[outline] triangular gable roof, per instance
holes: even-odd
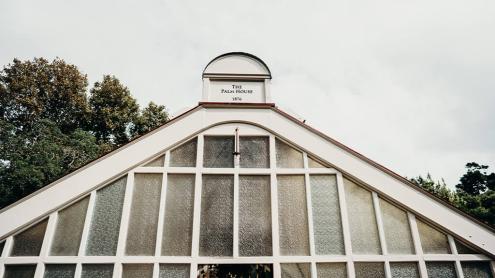
[[[244,123],[255,125],[297,145],[308,153],[324,161],[330,162],[335,169],[393,200],[412,212],[440,226],[450,233],[474,245],[495,257],[495,233],[490,227],[463,213],[411,183],[406,179],[287,114],[272,105],[266,104],[251,105],[247,104],[221,104],[203,103],[168,122],[155,130],[96,160],[8,207],[0,211],[0,239],[7,236],[78,198],[88,193],[95,188],[118,178],[133,168],[145,162],[164,150],[168,149],[208,128],[229,122]]]

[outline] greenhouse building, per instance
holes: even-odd
[[[247,278],[278,277],[354,277],[373,278],[383,277],[494,278],[495,230],[412,184],[408,180],[309,126],[303,121],[279,109],[270,98],[271,72],[264,62],[251,54],[236,52],[215,57],[204,69],[202,98],[198,105],[172,119],[162,126],[41,189],[0,211],[0,278],[124,277],[151,278],[179,277],[204,278],[227,277]]]

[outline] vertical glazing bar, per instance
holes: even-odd
[[[388,255],[387,244],[386,245],[385,234],[383,224],[382,215],[380,207],[379,198],[377,193],[376,192],[372,192],[372,196],[375,214],[377,224],[378,228],[379,237],[381,245],[382,253],[384,256]],[[384,264],[386,278],[391,278],[391,274],[390,265],[388,259],[387,259]]]
[[[89,230],[91,225],[91,221],[93,214],[96,198],[96,191],[92,191],[90,194],[90,198],[88,204],[88,206],[85,219],[84,226],[81,238],[80,247],[79,246],[78,256],[84,256],[89,233]]]
[[[417,226],[415,215],[409,212],[407,212],[412,236],[416,254],[419,256],[419,266],[420,274],[421,278],[428,278],[427,273],[426,265],[424,260],[422,246],[421,248],[421,243]]]
[[[74,278],[80,278],[82,273],[82,265],[81,263],[77,263],[76,266]]]
[[[239,175],[237,172],[234,176],[234,190],[233,211],[234,209],[233,218],[233,257],[238,259],[239,255]]]
[[[306,153],[303,153],[303,162],[305,170],[305,181],[306,195],[306,199],[308,218],[308,229],[309,235],[310,251],[310,255],[313,256],[315,255],[315,243],[314,238],[313,223],[312,202],[311,197],[311,193],[310,180],[308,170],[308,158]]]
[[[10,253],[13,243],[13,236],[9,236],[5,241],[5,245],[4,246],[3,251],[0,255],[0,257],[8,257],[8,256]],[[0,277],[4,277],[2,276],[0,276]]]
[[[43,263],[42,262],[38,262],[36,266],[36,268],[34,278],[42,278],[44,273],[45,268]]]
[[[151,277],[155,278],[159,278],[159,263],[154,263],[153,270],[153,276]]]
[[[311,262],[311,277],[315,278],[317,277],[317,273],[316,262],[312,261],[314,262]]]
[[[162,184],[159,209],[157,227],[157,235],[155,249],[155,256],[158,257],[160,256],[162,246],[161,246],[163,234],[163,229],[165,214],[165,208],[166,196],[167,188],[168,176],[166,172],[164,172],[162,178]]]
[[[457,248],[455,244],[454,238],[449,234],[447,236],[450,249],[451,249],[452,254],[456,256],[455,266],[457,275],[458,278],[464,278],[464,277],[461,264],[460,261],[457,256],[458,254]]]
[[[204,137],[202,134],[198,136],[197,148],[196,169],[195,187],[194,200],[193,225],[192,240],[192,257],[198,258],[199,254],[199,246],[200,224],[201,199],[202,175],[201,177],[203,162],[203,155]]]
[[[273,277],[276,278],[281,278],[281,272],[280,263],[278,262],[274,262],[273,265]]]
[[[197,274],[198,264],[196,263],[191,263],[190,266],[190,278],[197,278]]]
[[[120,263],[115,263],[114,266],[113,276],[111,277],[116,278],[121,278],[122,276],[122,264]]]
[[[53,239],[55,229],[58,216],[58,212],[54,212],[50,214],[43,241],[42,246],[40,253],[40,257],[44,260],[49,254],[50,247]]]
[[[351,243],[349,223],[347,211],[347,207],[345,197],[344,187],[342,174],[339,171],[336,176],[337,178],[337,184],[339,201],[342,223],[342,230],[344,239],[345,253],[347,258],[347,267],[348,277],[354,277],[355,275],[354,266],[351,259],[352,253],[352,247]]]
[[[127,236],[129,221],[132,199],[134,184],[134,171],[129,171],[127,178],[127,182],[126,186],[124,199],[123,204],[121,221],[120,226],[118,242],[116,256],[119,257],[123,257],[125,254],[125,248]]]
[[[278,195],[277,190],[276,167],[275,144],[275,137],[270,134],[269,141],[270,168],[271,172],[270,178],[271,198],[271,208],[272,230],[272,251],[274,257],[278,257],[280,253],[279,244],[279,235],[278,212]],[[274,264],[274,272],[275,277],[280,277],[280,272],[280,268],[278,264]],[[278,266],[278,272],[275,271]],[[277,276],[276,272],[279,276]]]

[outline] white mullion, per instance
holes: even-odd
[[[278,262],[274,262],[272,266],[273,266],[273,277],[276,278],[281,278],[281,270],[280,263]]]
[[[39,261],[36,265],[36,269],[35,271],[34,278],[42,278],[44,273],[45,269],[44,263],[40,262]]]
[[[193,258],[197,258],[199,255],[199,247],[200,227],[200,223],[201,203],[202,181],[203,148],[204,144],[204,137],[201,133],[199,136],[198,134],[197,145],[196,170],[195,183],[194,203],[193,216],[192,247],[191,254]]]
[[[490,267],[492,275],[493,276],[495,277],[495,260],[494,262],[493,260],[489,262]]]
[[[58,217],[58,212],[54,212],[50,214],[43,241],[42,246],[39,257],[45,260],[47,256],[48,258],[50,248],[54,235],[54,233]]]
[[[317,270],[316,263],[317,262],[313,261],[311,263],[311,277],[316,278],[317,276]]]
[[[164,166],[165,168],[170,167],[170,150],[168,150],[167,152],[166,150],[164,161]]]
[[[310,249],[310,256],[315,256],[315,246],[313,226],[313,221],[312,206],[311,195],[310,178],[308,173],[304,173],[305,181],[306,203],[307,204],[308,226],[309,237]],[[306,170],[308,166],[308,161],[307,154],[303,152],[303,156],[304,166]]]
[[[0,263],[0,277],[4,277],[5,267],[4,263]]]
[[[235,174],[234,177],[234,194],[233,199],[234,197],[233,204],[233,257],[238,259],[239,255],[239,174]]]
[[[159,278],[159,263],[154,263],[153,266],[153,272],[152,277],[155,278]]]
[[[8,255],[9,255],[13,245],[13,236],[8,236],[10,237],[6,238],[2,254],[0,254],[0,258],[3,257],[8,257]]]
[[[125,251],[129,221],[132,202],[135,175],[134,171],[130,171],[128,174],[125,192],[124,200],[123,204],[121,221],[118,240],[117,251],[116,253],[118,257],[122,257],[125,255]]]
[[[197,278],[197,276],[198,264],[196,263],[191,263],[190,266],[190,278]]]
[[[347,267],[348,277],[354,277],[355,275],[354,265],[352,261],[352,246],[351,241],[349,221],[348,217],[343,180],[342,174],[339,171],[336,175],[340,210],[341,215],[342,229],[344,241],[345,253],[347,257]]]
[[[160,256],[161,252],[161,246],[163,235],[163,229],[165,214],[166,199],[166,195],[168,184],[168,174],[165,172],[162,177],[162,183],[160,197],[159,211],[157,227],[157,235],[155,249],[155,256]]]
[[[271,209],[272,231],[272,253],[273,257],[280,257],[279,238],[278,210],[278,194],[277,185],[276,166],[275,143],[275,137],[271,134],[269,137],[269,152],[271,175],[270,173],[271,205]],[[274,266],[274,277],[280,277],[280,267],[276,273],[275,271],[275,264]]]
[[[118,262],[119,263],[114,263],[114,267],[113,276],[111,277],[116,278],[120,278],[122,277],[123,269],[122,263]]]
[[[372,191],[372,196],[375,214],[377,226],[378,228],[379,237],[381,245],[382,253],[386,258],[388,254],[388,252],[385,235],[382,216],[379,199],[378,195],[376,192]],[[385,275],[386,278],[391,278],[391,271],[389,261],[386,259],[384,263]]]
[[[421,278],[428,278],[425,260],[424,261],[424,256],[422,248],[418,229],[416,220],[415,215],[409,212],[407,212],[408,217],[411,231],[414,245],[416,254],[420,257],[419,262],[419,269]]]
[[[77,263],[76,266],[74,278],[80,278],[82,274],[82,265],[81,263]]]
[[[379,198],[377,193],[373,191],[372,194],[373,203],[374,207],[375,214],[379,237],[381,245],[382,253],[384,255],[388,255],[388,252],[385,237],[383,224],[380,206],[379,202]]]
[[[78,252],[78,257],[84,256],[89,235],[90,228],[95,204],[96,200],[96,191],[94,191],[90,193],[90,195],[85,220],[83,230],[81,237],[81,240]]]
[[[455,264],[456,271],[457,275],[458,278],[464,278],[464,277],[461,264],[459,259],[458,254],[457,248],[455,244],[454,238],[449,234],[447,234],[448,241],[451,252],[456,257]]]

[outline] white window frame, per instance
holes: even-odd
[[[480,254],[458,254],[453,237],[447,233],[452,254],[423,254],[415,215],[406,209],[416,254],[412,255],[389,255],[387,251],[379,202],[379,198],[387,199],[369,188],[371,192],[382,251],[382,255],[353,255],[352,249],[342,173],[332,168],[308,168],[308,154],[302,150],[304,167],[300,169],[277,168],[275,152],[275,136],[263,129],[247,124],[234,124],[230,123],[213,127],[197,134],[197,152],[196,167],[169,167],[170,149],[160,154],[165,156],[164,167],[137,167],[126,173],[127,181],[116,256],[88,256],[84,254],[97,191],[108,183],[92,190],[91,193],[78,256],[49,256],[49,249],[55,230],[58,211],[73,204],[88,195],[82,197],[50,214],[40,255],[36,257],[8,257],[13,243],[13,235],[6,239],[4,249],[0,257],[0,278],[4,273],[6,264],[36,264],[35,278],[43,277],[45,264],[76,264],[75,278],[80,278],[83,264],[114,264],[114,278],[122,277],[122,264],[131,263],[154,264],[153,278],[159,278],[159,263],[190,264],[190,277],[195,278],[197,274],[197,266],[201,264],[273,264],[274,277],[281,278],[280,263],[310,263],[312,277],[316,277],[316,263],[332,262],[346,263],[348,277],[355,277],[354,262],[383,262],[386,278],[391,278],[390,262],[417,262],[421,278],[427,278],[425,261],[447,261],[455,263],[458,278],[463,278],[461,261],[489,261],[495,277],[495,263],[487,256]],[[233,257],[199,257],[199,245],[202,177],[205,174],[226,174],[234,176],[234,204]],[[263,175],[270,176],[273,255],[265,257],[240,257],[238,253],[238,217],[239,175]],[[163,173],[163,181],[160,199],[160,208],[157,232],[156,250],[154,256],[125,256],[125,249],[134,182],[135,173]],[[167,174],[195,174],[195,189],[191,256],[160,256],[165,209]],[[278,202],[277,175],[292,174],[304,175],[305,179],[310,249],[310,256],[281,256],[279,250]],[[345,251],[345,255],[316,255],[313,228],[313,219],[311,202],[310,174],[327,174],[336,175]],[[202,168],[204,136],[232,136],[238,126],[240,136],[267,136],[269,140],[270,168],[240,168],[237,162],[233,168]],[[193,139],[186,137],[179,145]],[[157,158],[156,156],[143,164],[143,165]],[[277,138],[290,145],[287,141]]]

